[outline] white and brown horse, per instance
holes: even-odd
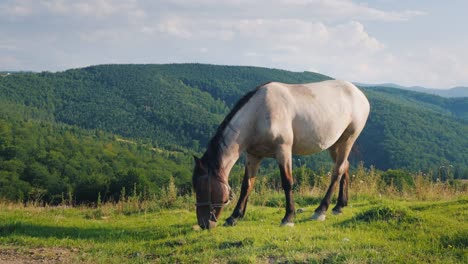
[[[280,225],[294,225],[295,210],[292,189],[293,185],[292,164],[292,155],[308,155],[328,149],[335,163],[330,185],[325,196],[312,217],[317,220],[324,220],[335,186],[340,183],[338,201],[332,212],[340,214],[343,207],[347,205],[348,196],[349,166],[348,157],[352,147],[365,125],[370,109],[369,102],[363,93],[350,82],[331,80],[317,83],[303,84],[288,84],[272,82],[260,86],[240,99],[218,128],[216,134],[210,141],[207,149],[202,158],[195,158],[195,166],[193,176],[193,184],[196,194],[198,224],[203,228],[213,228],[223,208],[230,200],[230,191],[228,180],[231,169],[245,150],[247,154],[244,177],[240,197],[232,214],[226,221],[225,225],[235,225],[237,220],[245,215],[248,196],[252,189],[261,160],[265,157],[272,157],[276,159],[280,169],[282,184],[286,198],[286,213]]]

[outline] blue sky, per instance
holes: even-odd
[[[468,86],[468,1],[413,1],[379,0],[369,1],[329,0],[163,0],[0,0],[0,70],[58,71],[91,65],[114,63],[165,63],[194,62],[230,65],[250,65],[277,68],[295,71],[316,71],[336,78],[359,82],[374,83],[391,82],[409,86],[416,85],[437,88],[447,88],[455,86]]]

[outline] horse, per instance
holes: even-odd
[[[246,152],[245,174],[242,182],[241,191],[237,204],[230,217],[225,220],[225,226],[233,226],[245,215],[248,197],[252,190],[261,161],[267,157],[276,159],[280,171],[282,187],[286,198],[286,212],[280,226],[294,226],[295,210],[293,194],[292,155],[308,155],[328,150],[334,162],[334,166],[330,184],[326,194],[310,219],[324,221],[335,187],[339,181],[339,193],[337,203],[332,212],[339,215],[348,202],[349,166],[348,157],[352,147],[365,125],[370,111],[370,105],[365,95],[355,86],[348,81],[330,80],[321,82],[304,84],[288,84],[277,82],[270,82],[257,87],[243,96],[234,106],[219,126],[215,134],[208,143],[206,151],[201,158],[194,156],[195,164],[193,172],[192,182],[196,195],[196,213],[198,225],[203,229],[214,228],[223,209],[232,199],[228,180],[231,169],[244,151]]]

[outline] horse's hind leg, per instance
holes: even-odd
[[[282,186],[284,190],[286,199],[286,213],[281,223],[281,226],[293,226],[294,224],[295,212],[295,208],[292,189],[293,185],[292,164],[292,156],[291,151],[289,146],[282,146],[278,152],[276,157],[279,167],[281,175]]]
[[[320,204],[312,217],[312,219],[321,221],[325,220],[325,213],[330,205],[332,196],[335,188],[338,182],[340,182],[340,188],[337,206],[333,210],[337,213],[341,213],[341,208],[347,205],[348,190],[348,183],[349,177],[348,173],[349,167],[348,157],[355,140],[357,137],[353,135],[349,137],[349,134],[344,134],[330,149],[330,153],[335,162],[335,166],[333,172],[330,185],[325,196],[322,200]]]
[[[336,206],[331,211],[335,214],[341,214],[342,212],[342,208],[346,206],[347,206],[348,200],[348,195],[349,175],[349,166],[348,166],[345,171],[340,181],[339,193],[337,202]]]
[[[247,159],[245,168],[245,172],[242,184],[240,197],[234,210],[230,217],[226,219],[225,226],[234,226],[239,218],[242,218],[245,214],[249,195],[253,187],[255,181],[255,177],[257,173],[261,160],[262,159],[250,154],[247,154]]]

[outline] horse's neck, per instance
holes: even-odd
[[[236,138],[226,138],[225,141],[226,145],[223,146],[223,150],[221,156],[221,162],[220,167],[221,165],[222,176],[226,183],[227,181],[228,183],[228,177],[229,179],[230,172],[235,164],[239,158],[242,150],[240,144],[234,139]]]
[[[245,128],[246,120],[242,120],[235,118],[226,128],[224,132],[224,140],[223,149],[221,157],[221,168],[223,172],[223,179],[227,182],[230,172],[242,153],[246,147],[245,133],[248,131],[248,127]]]

